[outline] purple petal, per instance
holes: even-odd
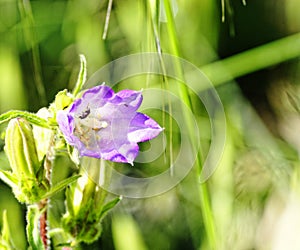
[[[144,114],[140,113],[136,113],[135,117],[134,118],[131,122],[129,131],[128,136],[129,141],[134,142],[141,142],[153,139],[155,137],[163,130],[155,121],[148,116]]]
[[[57,116],[56,118],[59,125],[59,127],[62,132],[65,136],[68,143],[70,144],[73,142],[73,138],[71,135],[73,134],[74,126],[74,118],[67,113],[66,111],[59,111],[57,112]]]
[[[114,94],[114,91],[109,87],[105,85],[101,85],[94,87],[90,89],[89,89],[84,93],[82,98],[84,99],[95,98],[99,98],[99,100],[107,99],[111,98]]]
[[[109,87],[104,85],[100,85],[87,90],[80,99],[75,100],[69,110],[61,111],[57,112],[57,120],[59,127],[68,143],[77,148],[81,156],[88,156],[118,162],[126,162],[132,164],[139,151],[138,142],[149,140],[157,136],[163,129],[152,119],[146,115],[135,111],[140,107],[143,98],[141,92],[130,90],[123,90],[115,94],[113,90]]]
[[[76,100],[75,100],[71,106],[70,110],[68,111],[71,113],[76,112],[76,111],[81,104],[82,103],[82,99],[78,99]]]
[[[96,107],[94,108],[101,106],[115,95],[113,90],[109,87],[104,85],[100,85],[92,88],[86,91],[85,92],[82,97],[81,99],[87,104],[87,103],[90,104],[91,108]]]
[[[116,95],[122,99],[122,104],[123,102],[126,107],[127,105],[131,107],[135,110],[137,110],[140,106],[142,102],[143,98],[141,92],[139,91],[125,90],[119,91]]]
[[[128,144],[124,146],[122,147],[124,148],[113,149],[112,151],[108,152],[103,152],[101,158],[112,161],[117,162],[121,162],[133,164],[134,159],[136,158],[138,154],[139,148],[137,144]]]

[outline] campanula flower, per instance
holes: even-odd
[[[139,91],[127,90],[123,90],[116,93],[109,87],[103,84],[92,88],[84,92],[81,98],[75,100],[67,110],[58,111],[57,116],[57,120],[59,127],[68,143],[76,148],[81,156],[86,156],[108,160],[116,162],[124,162],[132,164],[139,151],[139,147],[137,143],[149,140],[157,136],[163,129],[152,119],[144,114],[137,112],[142,102],[142,93]]]

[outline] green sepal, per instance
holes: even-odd
[[[0,169],[0,179],[13,189],[16,188],[17,188],[18,184],[18,177],[17,177],[10,171],[8,171]]]
[[[86,65],[86,59],[84,55],[82,53],[80,56],[80,70],[78,76],[77,81],[73,90],[73,96],[76,97],[81,90],[86,81],[87,72]]]
[[[66,209],[68,213],[68,216],[73,217],[75,216],[75,213],[73,203],[74,193],[75,189],[73,184],[72,186],[69,186],[66,190]]]
[[[46,181],[45,174],[46,176],[46,170],[44,166],[46,157],[45,155],[41,162],[40,166],[37,171],[35,175],[35,177],[38,183],[42,183],[42,182]],[[48,189],[49,184],[48,184],[44,187],[47,187]]]
[[[27,222],[26,231],[27,239],[31,249],[34,250],[40,250],[45,249],[44,246],[44,245],[40,236],[39,228],[38,227],[39,223],[39,219],[41,214],[37,205],[30,205],[32,206],[28,206],[27,214],[26,216]]]
[[[55,185],[46,193],[40,198],[45,199],[50,197],[62,190],[64,189],[70,184],[74,182],[79,178],[82,176],[80,175],[75,175],[63,180]]]
[[[99,216],[100,219],[104,218],[105,215],[112,209],[121,201],[123,197],[121,196],[118,197],[110,201],[104,205]]]
[[[55,110],[57,111],[66,109],[72,102],[73,101],[73,97],[69,94],[67,90],[66,89],[57,93],[55,97],[54,104]]]
[[[13,110],[12,110],[0,115],[0,124],[9,121],[14,118],[18,118],[18,117],[26,119],[29,122],[34,125],[50,129],[51,128],[48,123],[48,121],[36,115],[36,114],[25,111]]]
[[[49,190],[49,183],[45,180],[43,180],[43,169],[42,167],[40,172],[41,176],[36,178],[26,178],[25,176],[21,177],[16,175],[9,171],[0,170],[0,178],[7,184],[11,187],[15,196],[19,202],[29,204],[33,204],[50,197],[67,187],[70,184],[78,179],[81,175],[76,175],[64,180],[60,182],[54,186]]]
[[[115,207],[122,198],[121,196],[120,196],[105,204],[100,211],[95,209],[95,199],[91,198],[85,202],[85,205],[80,208],[79,212],[75,216],[72,210],[72,201],[67,199],[67,213],[63,218],[62,223],[63,221],[63,228],[72,235],[73,238],[78,242],[84,242],[88,244],[96,241],[100,236],[102,232],[102,227],[101,222],[109,210]],[[73,192],[72,187],[66,191],[69,192]],[[68,194],[73,197],[73,193]]]
[[[97,213],[94,209],[94,199],[90,198],[74,217],[67,212],[64,216],[62,220],[62,226],[78,243],[83,242],[89,244],[97,240],[100,236],[102,232],[102,227]]]
[[[47,183],[41,182],[39,182],[35,179],[26,178],[22,178],[19,182],[18,188],[12,190],[18,200],[22,203],[30,204],[34,204],[42,200],[47,189],[48,188]]]
[[[17,200],[22,203],[31,204],[35,203],[39,201],[40,201],[47,189],[47,184],[40,183],[35,179],[17,176],[13,173],[9,171],[0,170],[0,179],[12,188],[12,190]]]

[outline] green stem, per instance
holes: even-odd
[[[42,212],[40,216],[39,223],[40,235],[43,243],[46,250],[49,249],[49,244],[50,240],[48,232],[48,212],[50,201],[51,200],[47,198],[40,201],[38,205],[39,205],[39,210]],[[46,180],[49,184],[51,189],[52,183],[51,176],[55,154],[54,148],[55,140],[55,136],[53,132],[52,133],[47,153],[45,159],[44,163],[45,175]]]
[[[206,231],[207,236],[210,249],[216,249],[216,238],[215,225],[213,217],[210,203],[209,194],[206,183],[198,184],[200,199],[200,203],[204,226]],[[167,27],[170,45],[172,54],[180,58],[180,55],[175,25],[171,8],[170,1],[168,0],[164,0],[164,5],[166,13],[167,21]],[[188,90],[187,86],[183,84],[179,84],[178,89],[179,95],[181,99],[191,110],[193,109]],[[202,165],[202,156],[201,152],[198,152],[196,161],[197,175],[199,178],[200,176]],[[183,73],[179,59],[174,61],[174,65],[176,70],[180,75],[182,80],[183,78],[184,80]],[[189,116],[183,113],[188,126],[192,127]],[[190,134],[189,136],[193,145],[197,145],[194,135]],[[193,131],[191,128],[189,131]]]
[[[246,51],[233,56],[227,58],[204,66],[200,68],[203,72],[210,80],[215,86],[222,84],[244,75],[269,67],[292,59],[296,58],[300,56],[300,33],[292,35],[269,43]]]
[[[47,103],[45,88],[44,87],[42,77],[41,62],[39,49],[35,31],[35,23],[34,18],[32,12],[31,5],[30,1],[26,0],[19,0],[19,9],[22,20],[21,22],[24,26],[22,30],[24,31],[24,41],[27,47],[27,49],[31,49],[31,53],[33,65],[33,69],[34,71],[33,73],[37,91],[40,99],[41,104],[46,105]]]

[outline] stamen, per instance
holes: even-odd
[[[85,119],[90,113],[90,109],[91,108],[87,107],[87,111],[86,109],[82,114],[78,116],[80,119]]]

